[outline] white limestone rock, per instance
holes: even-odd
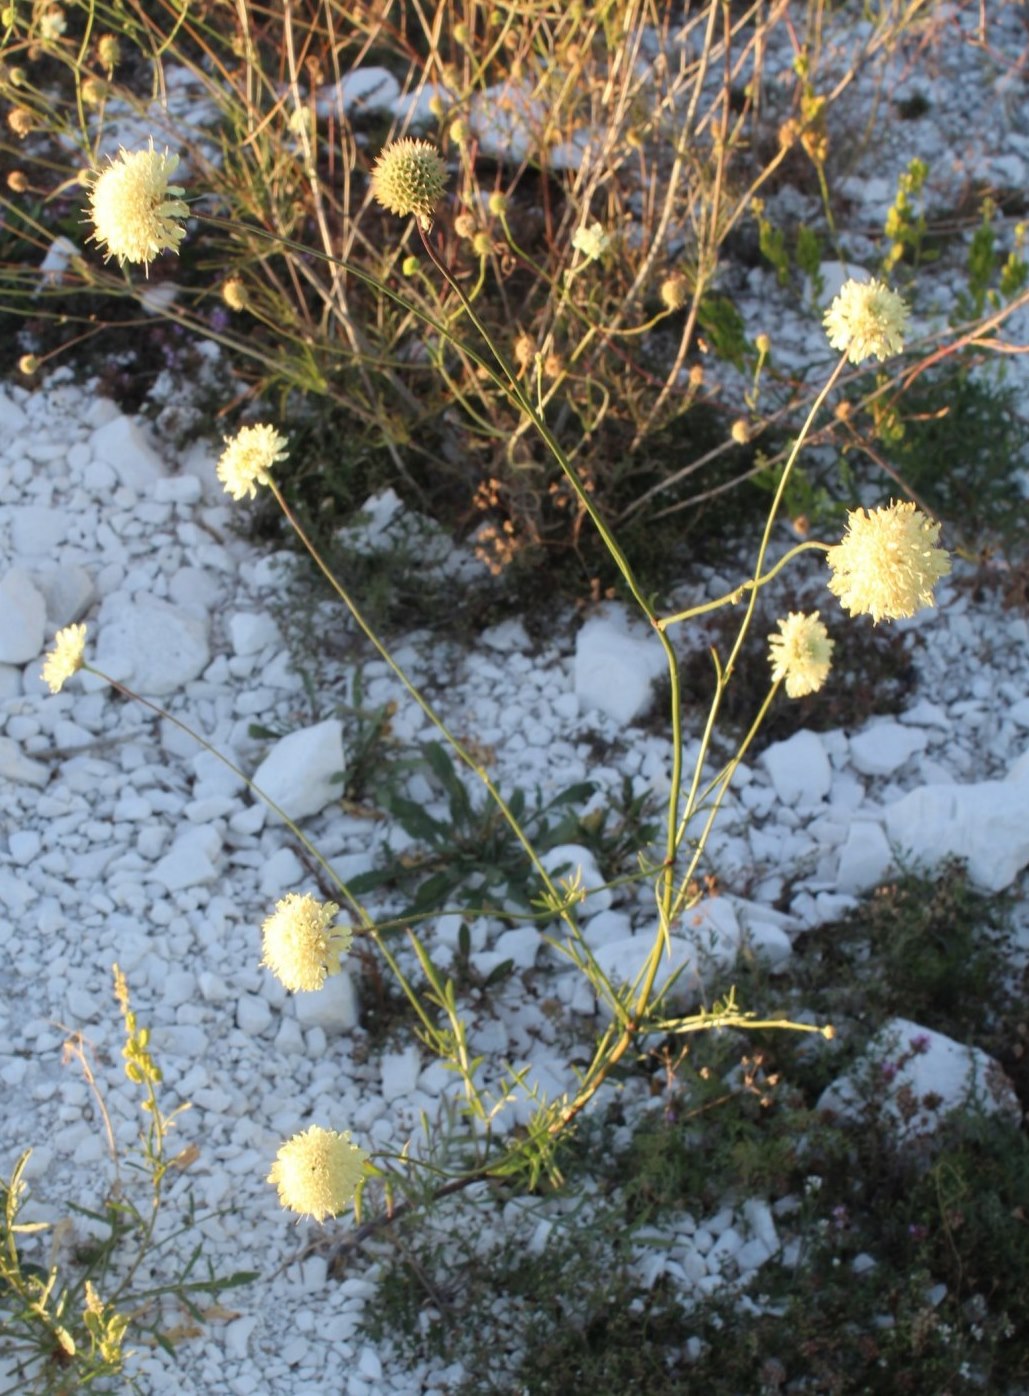
[[[861,1059],[823,1091],[816,1107],[855,1122],[862,1119],[867,1099],[875,1098],[880,1119],[889,1124],[901,1141],[932,1136],[950,1113],[972,1102],[989,1114],[1001,1114],[1016,1123],[1022,1115],[1015,1091],[997,1061],[978,1048],[964,1045],[944,1035],[899,1017],[891,1020],[875,1035]]]
[[[342,787],[340,778],[345,768],[341,722],[337,719],[328,719],[312,727],[300,729],[277,741],[254,773],[254,783],[261,792],[282,809],[289,818],[296,821],[317,813],[341,797]]]
[[[143,493],[147,492],[154,483],[166,473],[163,462],[151,443],[143,427],[132,418],[120,414],[92,431],[91,446],[94,456],[114,469],[120,483]]]
[[[622,723],[630,723],[647,708],[651,701],[653,680],[667,672],[666,658],[656,636],[644,626],[631,618],[623,606],[608,605],[587,620],[577,635],[574,674],[575,693],[584,712],[594,708]]]
[[[579,845],[568,844],[556,846],[542,854],[540,860],[543,866],[559,886],[575,877],[582,889],[590,893],[583,902],[576,906],[575,911],[579,920],[585,920],[601,912],[606,912],[612,907],[613,895],[610,889],[602,885],[605,879],[591,850]]]
[[[928,866],[935,865],[948,856],[966,859],[970,877],[979,887],[994,893],[1009,887],[1022,869],[1029,865],[1029,781],[1021,777],[1023,757],[1006,780],[977,782],[964,785],[943,783],[917,787],[885,810],[885,829],[896,851]]]
[[[787,806],[816,804],[828,796],[832,781],[832,768],[825,748],[817,733],[802,729],[786,740],[770,745],[761,755],[760,759],[770,778],[780,801]]]
[[[880,884],[893,861],[892,851],[881,824],[872,820],[856,820],[851,824],[845,841],[840,850],[836,882],[839,893],[860,894]]]
[[[901,768],[913,754],[924,750],[929,742],[926,733],[917,727],[903,726],[898,722],[887,720],[870,725],[850,739],[850,753],[851,763],[859,773],[868,776],[888,776]]]
[[[97,667],[146,696],[162,696],[177,692],[203,672],[210,660],[207,622],[196,615],[156,598],[140,596],[130,599],[120,592],[104,600],[97,622]]]
[[[0,580],[0,663],[23,664],[40,654],[44,641],[46,614],[45,600],[27,571],[20,567],[11,567]]]
[[[333,1034],[341,1035],[354,1029],[359,1023],[358,1002],[354,982],[345,968],[340,972],[330,975],[321,989],[297,994],[293,1000],[298,1023],[305,1029],[319,1027],[328,1035]]]
[[[80,620],[96,598],[96,588],[92,578],[85,568],[74,564],[57,567],[41,568],[34,573],[33,579],[35,585],[44,598],[48,623],[55,631]]]

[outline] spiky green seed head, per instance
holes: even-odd
[[[391,212],[403,216],[415,216],[424,230],[430,228],[433,213],[445,192],[447,175],[444,163],[436,148],[427,142],[403,137],[385,147],[372,170],[372,192],[376,200]]]

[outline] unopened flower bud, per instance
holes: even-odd
[[[492,250],[492,241],[489,235],[484,232],[478,232],[472,240],[472,247],[476,254],[481,257],[489,255]]]
[[[749,425],[745,419],[739,418],[734,421],[730,429],[730,434],[734,442],[739,445],[744,445],[750,440],[751,434]]]
[[[26,191],[29,187],[29,182],[28,178],[24,172],[20,170],[13,170],[7,176],[7,185],[14,193],[21,193]]]
[[[488,204],[489,212],[495,216],[501,216],[505,214],[507,210],[507,199],[506,195],[499,191],[495,191],[489,195]]]
[[[222,299],[229,308],[235,311],[243,311],[249,303],[249,298],[246,286],[242,278],[236,274],[227,278],[223,283],[221,289]]]
[[[660,297],[663,303],[669,310],[674,311],[681,309],[688,299],[689,291],[689,284],[687,278],[680,272],[675,272],[665,279],[660,286]]]
[[[39,369],[40,362],[36,355],[30,353],[19,357],[18,364],[19,371],[26,376],[31,376]]]

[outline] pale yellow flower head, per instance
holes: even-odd
[[[221,294],[225,304],[235,311],[243,311],[249,303],[249,297],[246,285],[240,276],[233,274],[222,283]]]
[[[184,189],[168,182],[179,163],[179,157],[167,151],[160,153],[155,150],[151,139],[150,147],[136,152],[121,151],[105,170],[93,176],[90,198],[90,216],[95,228],[92,240],[106,247],[106,260],[115,257],[121,264],[130,263],[148,265],[162,250],[176,252],[185,232],[180,220],[188,217],[188,208],[181,199]]]
[[[832,574],[827,585],[851,614],[869,614],[876,623],[882,619],[898,619],[913,616],[918,610],[934,604],[932,590],[938,580],[949,573],[952,566],[945,550],[937,546],[940,524],[929,519],[910,502],[893,502],[886,508],[849,512],[847,530],[841,543],[827,550],[827,560]]]
[[[909,320],[909,311],[903,299],[883,283],[875,279],[865,282],[852,279],[845,283],[825,314],[823,323],[832,348],[847,352],[848,361],[857,364],[870,357],[883,361],[902,350]]]
[[[773,681],[785,680],[786,694],[792,698],[803,697],[816,692],[822,687],[830,671],[833,642],[819,616],[819,612],[808,614],[792,613],[777,622],[779,630],[768,637],[770,642],[769,658],[773,671]]]
[[[290,992],[320,990],[328,976],[341,972],[340,958],[350,947],[353,933],[349,927],[334,927],[330,925],[339,912],[339,906],[330,902],[322,904],[310,895],[291,893],[276,904],[275,913],[263,922],[263,957],[261,963],[269,968]]]
[[[588,229],[584,226],[577,229],[572,239],[572,247],[581,252],[587,261],[596,260],[603,256],[610,246],[610,239],[599,222],[594,222]]]
[[[255,497],[257,485],[267,485],[271,483],[270,469],[288,454],[288,440],[267,424],[242,427],[233,438],[225,438],[226,445],[215,470],[226,491],[236,500]]]
[[[390,212],[403,216],[416,216],[422,228],[427,230],[431,225],[432,216],[445,191],[447,177],[445,165],[437,149],[428,142],[404,137],[387,145],[380,154],[371,175],[373,197]]]
[[[367,1153],[352,1143],[348,1132],[337,1132],[313,1126],[294,1136],[280,1147],[266,1181],[277,1186],[280,1204],[285,1208],[321,1221],[326,1217],[338,1215],[350,1202],[363,1175]]]
[[[86,624],[75,624],[64,628],[57,632],[54,643],[54,650],[47,655],[41,673],[42,679],[48,686],[52,694],[59,693],[65,682],[83,666],[83,658],[87,629]]]

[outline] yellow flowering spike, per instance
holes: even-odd
[[[902,351],[909,320],[909,311],[903,299],[883,283],[875,279],[865,282],[852,279],[845,283],[825,314],[823,323],[832,348],[847,352],[848,361],[857,364],[870,356],[882,361]]]
[[[323,986],[328,975],[341,972],[340,957],[350,948],[353,933],[349,927],[332,927],[331,923],[339,913],[340,907],[330,902],[322,904],[310,895],[291,893],[276,904],[276,912],[262,923],[263,957],[261,963],[269,968],[290,992],[318,990]]]
[[[54,642],[55,648],[46,658],[41,673],[42,679],[48,686],[52,694],[58,694],[67,680],[83,666],[83,658],[87,629],[86,624],[74,624],[57,631]]]
[[[929,519],[910,502],[891,502],[890,507],[849,512],[846,532],[841,543],[828,549],[827,558],[831,573],[829,588],[852,615],[869,614],[876,623],[882,619],[898,619],[912,616],[920,609],[934,604],[932,590],[937,581],[950,572],[951,564],[946,551],[936,545],[941,525]]]
[[[184,189],[168,182],[179,163],[179,157],[167,151],[160,153],[155,150],[151,139],[150,148],[130,153],[122,149],[105,170],[91,177],[90,216],[96,230],[91,239],[107,248],[105,260],[115,257],[120,264],[133,263],[148,265],[162,250],[177,252],[185,231],[180,221],[188,216],[188,208],[181,199]]]
[[[350,1202],[361,1179],[368,1154],[352,1143],[348,1132],[338,1132],[312,1126],[306,1131],[294,1136],[280,1147],[267,1179],[269,1183],[277,1186],[280,1204],[285,1208],[320,1221],[326,1217],[338,1215]]]
[[[445,164],[436,148],[426,141],[403,138],[386,145],[371,172],[373,197],[388,210],[401,216],[416,216],[422,228],[428,230],[435,210],[445,191],[447,177]]]
[[[818,691],[823,685],[830,671],[833,642],[819,616],[819,612],[810,614],[792,613],[777,622],[779,630],[768,637],[770,642],[769,658],[775,681],[785,679],[786,694],[792,698],[803,697]]]
[[[270,484],[270,469],[288,454],[288,440],[268,424],[241,427],[234,438],[225,438],[226,445],[215,470],[226,491],[236,500],[256,497],[256,486]]]

